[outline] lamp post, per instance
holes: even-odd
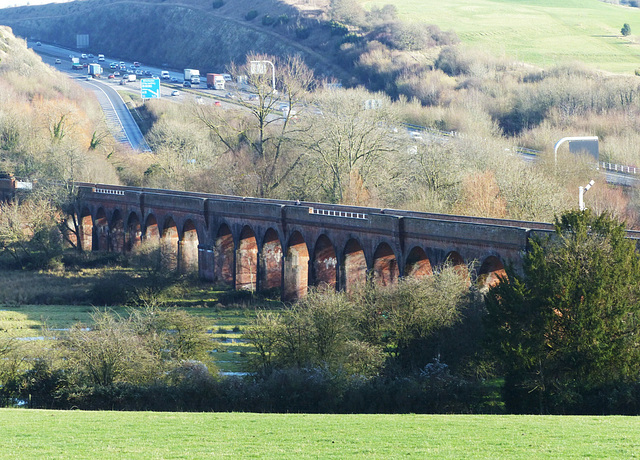
[[[272,84],[273,92],[276,93],[275,80],[275,67],[273,63],[268,60],[259,60],[257,61],[250,61],[250,68],[251,74],[259,74],[261,75],[266,73],[266,64],[271,65],[272,69]]]
[[[587,184],[584,188],[583,186],[579,186],[579,207],[580,211],[584,211],[586,208],[584,204],[584,193],[590,189],[594,184],[594,180],[591,180],[588,185]]]

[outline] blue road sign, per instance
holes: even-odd
[[[141,95],[142,99],[160,98],[160,79],[154,78],[150,79],[141,79]]]

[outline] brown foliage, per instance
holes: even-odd
[[[461,195],[458,204],[456,208],[456,212],[463,214],[471,213],[479,216],[503,218],[507,217],[507,205],[506,200],[502,197],[493,171],[486,171],[482,173],[472,173],[463,178]]]

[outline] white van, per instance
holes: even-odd
[[[164,70],[162,71],[161,72],[161,78],[164,79],[170,79],[170,76],[169,71]]]
[[[98,57],[98,61],[105,61],[105,56],[103,54],[99,54]]]

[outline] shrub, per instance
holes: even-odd
[[[348,43],[355,43],[359,42],[362,38],[362,37],[355,33],[350,33],[346,35],[345,35],[341,41],[341,44]]]
[[[221,7],[224,5],[224,1],[222,0],[214,0],[212,4],[213,9],[216,9]]]
[[[274,24],[275,20],[276,19],[267,14],[265,14],[262,18],[262,24],[266,26],[270,26]]]
[[[329,26],[331,31],[331,35],[337,35],[342,36],[347,34],[348,33],[348,29],[346,25],[336,21],[330,21]]]
[[[621,34],[624,36],[629,36],[631,33],[631,29],[629,24],[627,23],[625,23],[622,28],[621,30]]]
[[[310,34],[310,29],[306,27],[299,27],[295,29],[295,33],[296,37],[300,40],[303,40],[308,38]]]
[[[250,21],[254,19],[258,16],[258,11],[256,10],[251,10],[245,15],[245,19],[248,21]]]
[[[449,46],[442,50],[435,62],[435,67],[441,70],[451,76],[456,76],[462,74],[468,74],[471,66],[471,61],[468,56],[464,55],[458,48]]]
[[[275,27],[279,25],[285,25],[289,22],[289,18],[287,14],[283,14],[279,16],[278,16],[273,25]]]

